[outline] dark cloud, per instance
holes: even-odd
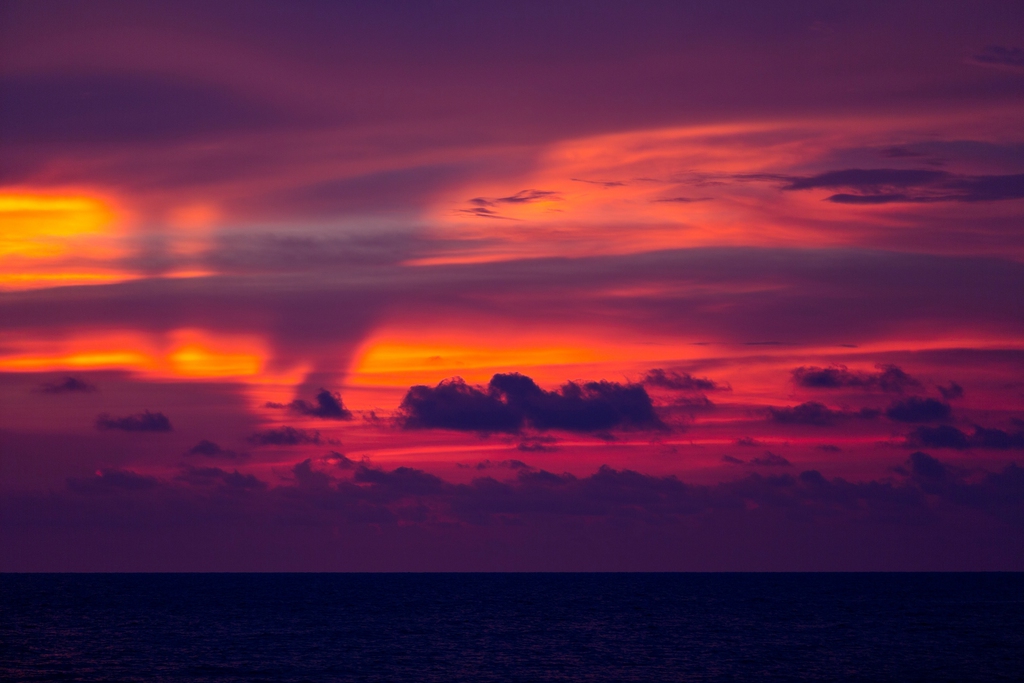
[[[782,189],[787,190],[832,189],[844,188],[854,190],[857,194],[839,193],[826,198],[829,202],[849,204],[924,203],[949,201],[966,202],[993,201],[1024,198],[1024,174],[965,176],[942,171],[918,169],[850,169],[830,172],[808,177],[791,179]]]
[[[969,435],[958,428],[948,425],[941,425],[936,427],[922,426],[912,431],[907,437],[907,446],[918,447],[962,449],[973,448],[995,450],[1017,450],[1024,449],[1024,429],[1014,432],[1010,432],[995,428],[975,426],[973,433]]]
[[[703,391],[728,390],[730,387],[706,378],[698,378],[687,373],[661,369],[651,369],[640,382],[643,384],[671,390],[696,392]]]
[[[108,414],[101,414],[96,419],[95,425],[98,430],[119,430],[131,432],[168,432],[172,430],[171,421],[162,413],[158,412],[154,413],[147,410],[142,413],[121,417],[113,417]]]
[[[514,205],[531,203],[543,200],[559,200],[560,198],[556,192],[532,189],[526,189],[505,197],[477,197],[469,200],[470,208],[460,210],[460,212],[482,217],[495,218],[506,218],[494,210],[503,205]]]
[[[759,447],[764,445],[762,442],[752,437],[743,437],[736,439],[734,443],[738,446],[749,447]]]
[[[809,425],[816,426],[829,426],[836,424],[839,420],[854,417],[866,419],[873,419],[879,415],[880,411],[869,408],[863,408],[857,411],[834,410],[819,402],[811,401],[791,407],[771,407],[767,408],[769,419],[780,424]]]
[[[460,377],[443,381],[433,388],[422,385],[411,387],[401,403],[400,410],[404,416],[402,425],[407,429],[430,429],[435,428],[470,431],[515,433],[521,430],[523,425],[523,416],[515,411],[497,396],[466,384]]]
[[[971,440],[971,445],[978,448],[1002,450],[1017,449],[1024,449],[1024,429],[1013,432],[1009,432],[994,428],[985,428],[976,425]]]
[[[885,414],[890,420],[913,423],[945,421],[951,419],[952,413],[950,404],[931,398],[910,397],[903,400],[894,402],[886,409]]]
[[[553,429],[580,432],[599,433],[621,428],[632,429],[662,430],[667,428],[655,413],[650,398],[642,386],[605,381],[581,383],[569,382],[556,391],[544,391],[530,378],[517,373],[494,375],[486,389],[467,385],[460,377],[444,381],[435,387],[419,386],[411,387],[400,407],[404,427],[408,429],[440,428],[465,431],[517,433],[528,426],[541,431]]]
[[[815,447],[818,450],[831,453],[837,453],[842,452],[842,448],[832,444],[821,444]]]
[[[918,451],[910,455],[908,459],[908,463],[911,472],[915,475],[934,480],[943,479],[947,476],[948,472],[947,468],[939,461],[933,457],[923,452]]]
[[[934,427],[924,426],[914,429],[907,437],[907,445],[913,447],[966,449],[970,445],[967,435],[955,427],[948,425],[941,425]]]
[[[480,470],[484,470],[494,468],[506,468],[514,470],[532,470],[533,468],[524,462],[515,459],[511,459],[495,462],[488,459],[476,464],[475,469]]]
[[[1024,70],[1024,49],[1013,47],[990,45],[985,48],[982,52],[974,57],[974,62],[985,65],[1008,67]]]
[[[524,439],[517,444],[517,449],[526,452],[551,452],[559,450],[554,444],[558,443],[558,438],[541,436],[532,436]]]
[[[188,467],[176,479],[189,485],[198,487],[217,486],[224,490],[262,490],[267,488],[267,483],[250,474],[241,474],[236,470],[228,472],[220,468],[212,467]]]
[[[105,469],[97,471],[96,476],[87,478],[73,478],[68,480],[67,485],[71,491],[82,493],[130,493],[144,491],[151,491],[161,486],[161,481],[154,477],[140,474],[129,470],[115,469]]]
[[[948,387],[943,386],[939,386],[938,389],[943,398],[948,401],[958,399],[964,397],[964,390],[959,384],[951,381]]]
[[[188,456],[201,455],[210,458],[237,459],[245,459],[249,457],[247,453],[238,452],[231,450],[225,449],[216,443],[204,439],[184,453]]]
[[[763,456],[756,457],[750,460],[748,464],[755,466],[768,466],[772,467],[777,466],[785,466],[787,467],[793,465],[788,460],[781,456],[770,451],[766,451]]]
[[[920,386],[920,382],[909,375],[896,365],[886,364],[879,364],[875,367],[880,371],[875,373],[859,372],[852,372],[844,365],[835,365],[824,368],[818,367],[798,367],[792,371],[793,381],[799,386],[824,389],[851,387],[876,388],[886,392],[900,393],[909,388]]]
[[[285,426],[256,432],[248,438],[249,442],[255,445],[275,445],[286,446],[310,444],[321,444],[322,440],[318,430],[299,429],[289,426]]]
[[[316,489],[326,490],[335,482],[335,478],[323,471],[314,469],[312,465],[312,459],[307,459],[297,464],[292,468],[292,472],[295,482],[300,488],[317,490]]]
[[[51,394],[70,393],[89,393],[96,392],[98,389],[95,385],[80,379],[68,375],[58,382],[45,383],[40,387],[40,391]]]
[[[267,402],[264,407],[273,408],[286,408],[295,413],[305,416],[336,420],[352,420],[352,413],[344,407],[340,395],[321,388],[315,398],[315,405],[301,399],[297,399],[288,404]]]
[[[770,451],[765,451],[764,455],[753,458],[747,461],[728,455],[722,457],[723,462],[731,464],[752,466],[759,467],[788,467],[793,465],[788,460],[781,456]]]
[[[571,181],[596,185],[608,188],[627,186],[629,183],[622,181],[599,181],[576,178],[570,178]]]
[[[237,95],[222,86],[207,85],[194,81],[187,82],[150,74],[49,73],[51,74],[9,75],[0,78],[0,135],[6,144],[60,145],[88,143],[128,143],[178,140],[197,136],[263,127],[283,123],[284,117],[272,107]]]

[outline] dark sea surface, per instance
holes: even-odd
[[[0,676],[11,681],[724,681],[756,680],[973,681],[1024,680],[1024,574],[190,574],[16,575],[0,575]]]

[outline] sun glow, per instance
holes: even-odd
[[[61,285],[109,283],[132,278],[135,274],[127,272],[115,262],[126,255],[127,251],[122,241],[125,218],[109,201],[95,197],[77,194],[65,195],[9,192],[0,195],[0,287],[8,289],[26,289]]]

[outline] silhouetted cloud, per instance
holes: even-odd
[[[964,449],[971,448],[998,450],[1017,450],[1024,449],[1024,430],[1009,432],[1000,429],[975,426],[971,436],[957,428],[949,425],[941,425],[934,427],[922,426],[912,431],[907,437],[907,445],[917,447]]]
[[[966,176],[943,171],[919,169],[849,169],[824,173],[814,176],[791,179],[782,189],[787,190],[830,189],[845,188],[854,190],[857,194],[839,193],[826,198],[830,202],[846,204],[923,203],[950,201],[971,202],[1017,199],[1024,197],[1024,174]]]
[[[994,428],[984,428],[977,425],[971,439],[971,445],[978,448],[1002,450],[1017,449],[1024,449],[1024,430],[1020,430],[1015,432],[1009,432]]]
[[[556,391],[544,391],[530,378],[517,373],[494,375],[486,389],[468,385],[460,378],[445,380],[435,387],[415,386],[410,389],[400,407],[404,427],[408,429],[438,428],[487,433],[492,432],[517,433],[528,426],[541,431],[552,429],[596,433],[618,428],[664,430],[665,426],[655,413],[650,398],[642,386],[603,381],[581,383],[569,382]]]
[[[792,464],[788,460],[781,456],[770,451],[766,451],[763,456],[753,458],[749,462],[750,465],[757,466],[791,466]]]
[[[923,426],[915,429],[907,436],[907,445],[914,447],[967,449],[969,444],[967,435],[955,427],[948,425],[941,425],[934,427]]]
[[[162,413],[158,412],[154,413],[147,410],[142,413],[121,417],[113,417],[108,414],[101,414],[96,419],[95,425],[98,430],[119,430],[131,432],[168,432],[172,430],[171,421]]]
[[[247,440],[255,445],[282,445],[286,446],[322,443],[320,434],[318,430],[299,429],[289,426],[284,426],[254,433]]]
[[[734,443],[738,446],[749,447],[759,447],[764,445],[762,442],[752,437],[747,436],[736,439]]]
[[[827,389],[849,387],[880,388],[882,391],[899,393],[909,388],[920,386],[920,382],[909,375],[896,365],[880,364],[875,367],[880,371],[875,373],[859,372],[852,372],[844,365],[833,365],[825,368],[817,367],[798,367],[792,371],[793,380],[797,385],[805,387]]]
[[[316,404],[314,405],[302,399],[297,399],[288,404],[267,402],[264,407],[273,408],[286,408],[297,414],[324,419],[343,420],[352,420],[352,413],[344,407],[340,395],[321,388],[315,398]]]
[[[697,392],[702,391],[729,390],[728,385],[724,385],[707,378],[697,378],[686,372],[668,371],[661,369],[651,369],[640,382],[643,384],[671,390]]]
[[[1024,49],[1013,47],[990,45],[985,48],[982,52],[974,56],[974,61],[979,64],[995,66],[1009,67],[1024,70]]]
[[[888,418],[895,421],[914,423],[944,421],[951,418],[951,409],[950,405],[936,399],[929,398],[910,397],[904,400],[894,402],[886,409],[885,413]]]
[[[152,490],[161,486],[161,482],[157,478],[122,469],[106,469],[97,471],[96,476],[85,478],[70,478],[66,484],[71,491],[83,493],[129,493]]]
[[[204,439],[188,450],[185,455],[201,455],[210,458],[237,459],[244,459],[249,457],[247,453],[236,452],[236,451],[224,449],[217,443]]]
[[[857,411],[834,410],[817,401],[810,401],[791,407],[768,407],[767,411],[770,419],[776,423],[821,426],[831,426],[841,419],[856,417],[866,419],[872,419],[879,415],[880,411],[869,408],[863,408]]]
[[[176,479],[190,485],[199,487],[218,486],[224,490],[262,490],[267,488],[267,484],[253,475],[240,473],[236,470],[229,472],[220,468],[212,467],[188,467]]]
[[[938,389],[943,398],[947,400],[953,400],[961,398],[964,396],[964,390],[958,383],[950,381],[949,387],[939,386]]]
[[[39,389],[44,393],[54,394],[67,393],[90,393],[98,390],[96,386],[88,382],[68,375],[58,382],[44,383]]]
[[[759,467],[776,467],[783,466],[787,467],[793,465],[788,460],[781,456],[770,451],[765,451],[763,456],[756,457],[746,461],[729,455],[723,456],[722,460],[726,463]]]
[[[919,451],[911,454],[907,461],[910,467],[910,471],[915,475],[935,480],[940,479],[944,479],[948,473],[948,469],[939,461],[933,457],[923,452]]]
[[[559,200],[558,192],[532,189],[526,189],[509,196],[501,197],[476,197],[469,200],[471,207],[466,209],[459,209],[460,212],[482,217],[495,218],[506,218],[493,209],[502,205],[514,205],[531,203],[544,200]]]
[[[517,446],[517,449],[526,452],[551,452],[559,450],[554,444],[559,440],[553,437],[535,436],[523,439]]]

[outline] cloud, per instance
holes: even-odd
[[[793,464],[783,457],[766,450],[763,456],[755,457],[748,461],[727,455],[722,458],[723,462],[731,464],[761,467],[777,467],[781,466],[788,467]]]
[[[494,209],[504,205],[515,205],[526,204],[544,200],[560,200],[558,192],[532,189],[526,189],[505,197],[476,197],[469,200],[470,208],[460,209],[459,212],[489,218],[508,218],[499,214]]]
[[[978,64],[989,66],[1009,67],[1015,69],[1024,70],[1024,49],[1013,47],[990,45],[985,48],[982,52],[974,56],[973,61]]]
[[[792,372],[793,381],[799,386],[808,388],[827,389],[850,387],[877,388],[885,392],[900,393],[909,388],[921,386],[919,382],[896,365],[886,364],[875,365],[879,372],[874,373],[860,372],[852,372],[844,365],[839,364],[824,368],[812,366],[795,368]]]
[[[783,457],[770,451],[766,451],[763,456],[753,458],[749,462],[750,465],[757,466],[792,466],[792,463]]]
[[[702,391],[729,390],[730,387],[706,378],[698,378],[684,372],[668,371],[661,369],[651,369],[640,382],[643,384],[671,390],[697,392]]]
[[[262,490],[267,488],[267,484],[253,475],[240,473],[236,470],[229,472],[220,468],[212,467],[189,467],[175,479],[196,487],[218,486],[223,490]]]
[[[984,428],[976,425],[971,441],[972,446],[979,448],[1002,450],[1017,449],[1024,449],[1024,430],[1020,430],[1016,432],[1007,432],[1003,430],[992,428]]]
[[[948,425],[941,425],[935,427],[923,426],[914,430],[907,436],[906,445],[913,447],[964,449],[973,448],[993,450],[1024,450],[1024,430],[1009,432],[1000,429],[975,426],[973,433],[969,435],[958,428]]]
[[[881,412],[870,408],[863,408],[858,411],[850,411],[834,410],[817,401],[810,401],[791,407],[768,407],[767,410],[770,420],[782,424],[790,424],[820,426],[831,426],[841,419],[856,417],[866,419],[874,419]]]
[[[161,486],[161,482],[157,478],[122,469],[106,469],[96,471],[96,476],[87,478],[72,478],[67,481],[68,488],[72,491],[82,493],[130,493],[142,491],[151,491]]]
[[[98,430],[118,430],[132,432],[168,432],[172,430],[171,421],[162,413],[158,412],[154,413],[147,410],[142,413],[121,417],[113,417],[108,414],[101,414],[96,419],[95,425]]]
[[[255,445],[273,445],[286,446],[322,443],[320,434],[318,430],[299,429],[289,426],[284,426],[256,432],[248,437],[249,442]]]
[[[958,399],[964,397],[964,390],[958,383],[950,381],[949,387],[939,386],[938,389],[943,398],[948,401]]]
[[[783,190],[834,189],[843,188],[853,190],[857,194],[839,193],[828,197],[827,201],[844,204],[930,203],[947,201],[966,202],[994,201],[1024,198],[1024,174],[966,176],[943,171],[919,169],[846,169],[807,177],[790,179]]]
[[[912,474],[930,479],[944,479],[948,473],[947,468],[939,461],[933,457],[923,452],[918,451],[910,455],[908,459]]]
[[[302,399],[297,399],[288,404],[283,404],[271,402],[266,402],[265,407],[272,408],[286,408],[295,413],[305,416],[336,420],[352,420],[352,413],[344,407],[340,395],[321,388],[315,398],[316,404],[314,405]]]
[[[888,418],[895,421],[912,423],[945,421],[950,419],[952,414],[950,404],[931,398],[910,397],[904,400],[894,402],[886,409],[885,414]]]
[[[184,454],[188,456],[195,455],[201,455],[210,458],[239,459],[244,459],[249,457],[247,453],[224,449],[216,443],[203,439]]]
[[[665,430],[665,426],[655,413],[650,398],[642,386],[605,381],[580,383],[569,382],[556,391],[544,391],[530,378],[518,373],[494,375],[486,389],[468,385],[460,378],[445,380],[435,387],[415,386],[410,389],[399,408],[405,429],[423,429],[436,428],[487,433],[494,432],[517,433],[527,427],[543,431],[550,429],[595,433],[621,428],[628,429]]]
[[[912,447],[965,449],[969,447],[968,437],[964,432],[950,425],[941,425],[934,427],[922,426],[912,431],[907,437],[907,445]]]
[[[40,387],[40,391],[51,394],[72,393],[89,393],[96,392],[98,389],[95,385],[80,379],[68,375],[58,382],[45,383]]]
[[[559,440],[553,437],[538,436],[534,436],[523,439],[517,446],[518,450],[526,452],[553,452],[558,450],[557,446],[553,445]]]

